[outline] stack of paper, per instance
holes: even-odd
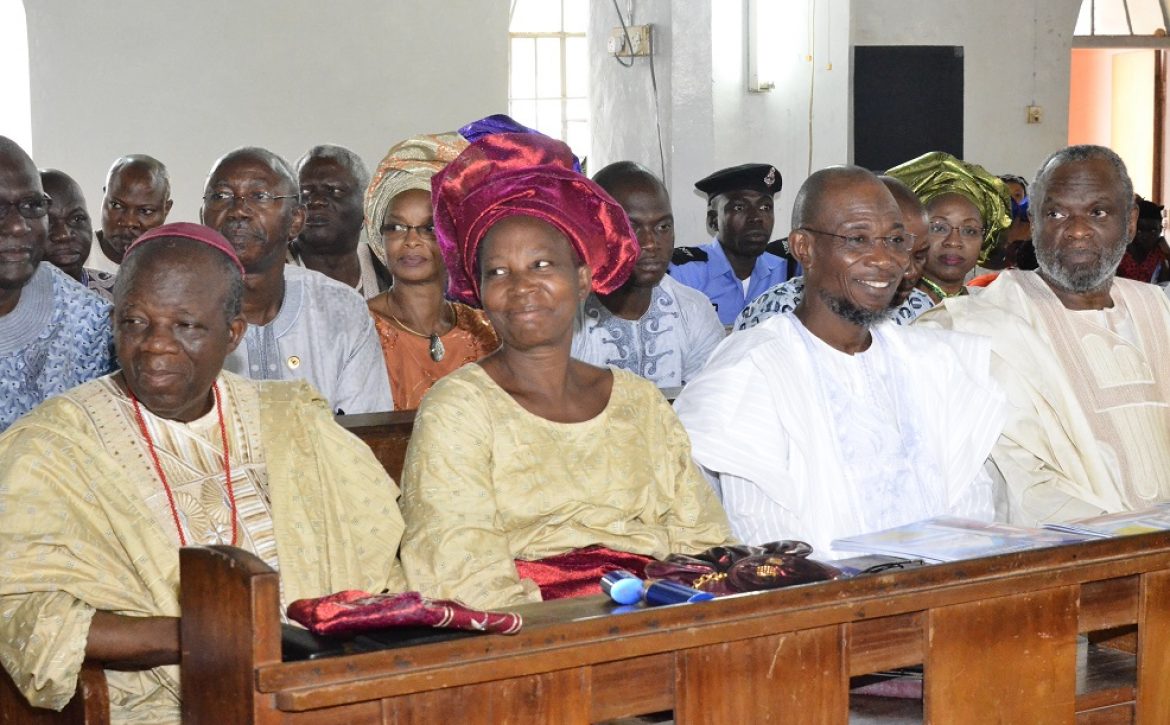
[[[1020,527],[999,523],[989,523],[953,517],[938,517],[873,533],[837,539],[830,544],[834,550],[880,554],[942,562],[976,558],[1083,541],[1090,537],[1081,533]]]

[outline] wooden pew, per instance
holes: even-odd
[[[406,451],[413,428],[415,410],[406,410],[380,413],[346,415],[336,416],[335,420],[343,427],[356,435],[368,445],[396,483],[401,483],[401,473]]]
[[[32,707],[27,701],[4,670],[0,667],[0,725],[110,725],[108,690],[104,670],[95,664],[88,663],[83,666],[75,695],[61,712]]]
[[[515,636],[487,635],[303,662],[281,662],[277,575],[249,553],[227,547],[182,549],[183,710],[187,722],[327,723],[586,723],[672,709],[677,723],[845,722],[849,709],[849,677],[924,662],[924,721],[935,723],[1170,723],[1170,534],[1151,534],[917,569],[728,598],[707,603],[614,614],[601,596],[525,606],[526,628]],[[1078,690],[1076,634],[1132,626],[1138,629],[1136,675],[1132,682]]]

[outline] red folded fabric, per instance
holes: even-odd
[[[533,580],[540,588],[542,599],[549,600],[601,594],[600,582],[603,574],[618,569],[624,569],[642,578],[646,565],[655,560],[650,557],[611,549],[599,546],[592,546],[537,560],[514,560],[520,577]]]
[[[289,618],[301,624],[317,635],[344,635],[392,627],[418,626],[511,634],[518,632],[522,626],[522,617],[518,614],[503,612],[491,612],[472,609],[454,601],[429,599],[414,591],[395,594],[372,594],[358,590],[346,590],[322,597],[296,600],[289,605],[287,613]]]

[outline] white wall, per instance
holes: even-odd
[[[783,16],[774,28],[765,28],[766,41],[782,49],[775,70],[777,89],[757,95],[746,91],[745,6],[742,0],[697,1],[693,0],[634,0],[634,22],[655,24],[655,63],[667,160],[666,177],[672,195],[679,246],[706,242],[705,198],[693,191],[694,182],[720,168],[748,162],[772,163],[784,177],[784,188],[777,200],[776,237],[785,234],[793,196],[810,169],[814,169],[848,160],[849,125],[849,0],[816,3],[813,35],[808,34],[810,3],[782,2]],[[659,170],[648,60],[636,59],[634,68],[624,69],[605,56],[605,40],[617,21],[611,0],[592,0],[590,51],[599,60],[592,86],[594,170],[615,160],[632,159]],[[812,103],[813,121],[810,134],[810,82],[813,86]]]
[[[196,220],[205,176],[216,157],[237,146],[251,144],[266,146],[292,161],[314,144],[332,142],[355,149],[373,168],[391,145],[413,134],[451,130],[478,117],[507,110],[507,60],[508,0],[251,0],[120,0],[116,3],[58,0],[26,3],[29,26],[33,122],[37,165],[61,168],[79,180],[96,221],[105,172],[117,155],[148,152],[165,162],[171,173],[175,203],[171,220]]]
[[[1081,2],[1070,0],[945,0],[855,0],[853,7],[853,41],[855,45],[956,45],[965,47],[964,134],[964,157],[998,174],[1015,173],[1030,178],[1048,154],[1066,145],[1068,126],[1069,70],[1072,34]],[[1025,123],[1025,108],[1034,102],[1044,108],[1043,123],[1030,125]]]
[[[763,29],[766,40],[778,49],[774,73],[776,88],[764,93],[748,93],[744,4],[719,2],[712,18],[714,61],[715,152],[710,170],[748,162],[770,163],[781,171],[784,186],[776,199],[775,238],[787,235],[795,193],[811,172],[829,165],[849,162],[851,104],[850,87],[850,0],[813,3],[779,1],[784,12],[773,27]]]

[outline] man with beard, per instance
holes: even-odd
[[[584,303],[573,338],[572,356],[594,365],[622,368],[648,379],[661,388],[680,387],[696,375],[725,334],[719,320],[705,296],[665,275],[674,244],[674,225],[669,195],[663,183],[643,166],[625,160],[606,166],[593,179],[624,208],[639,241],[640,255],[628,280],[617,291],[604,295],[591,294]]]
[[[92,225],[82,190],[75,180],[64,172],[52,168],[40,171],[42,185],[45,191],[53,200],[48,211],[48,235],[44,259],[108,301],[112,301],[112,290],[115,275],[83,266],[90,255],[93,239]]]
[[[880,176],[881,180],[893,195],[901,212],[906,231],[914,237],[914,245],[910,253],[907,270],[892,300],[887,316],[898,325],[908,325],[923,312],[933,306],[933,302],[927,294],[915,288],[921,276],[930,241],[927,235],[928,220],[925,208],[916,195],[903,182],[888,176]],[[804,279],[802,274],[773,287],[753,300],[737,317],[734,330],[742,330],[753,327],[769,317],[794,310],[803,298],[804,290]]]
[[[170,182],[166,167],[159,160],[147,155],[136,154],[122,157],[115,161],[108,172],[102,207],[101,228],[97,235],[99,244],[112,271],[116,270],[130,244],[142,234],[163,224],[173,204],[170,195]]]
[[[715,307],[722,325],[731,325],[742,309],[757,296],[787,278],[786,260],[764,251],[770,240],[774,221],[774,195],[781,190],[782,179],[776,168],[766,164],[746,164],[718,171],[696,183],[696,189],[708,195],[707,228],[715,237],[714,241],[698,247],[684,247],[675,251],[669,272],[674,279],[705,294]]]
[[[289,262],[318,272],[354,288],[366,299],[375,297],[390,285],[389,272],[373,255],[368,245],[361,244],[363,227],[363,195],[369,182],[370,174],[360,157],[349,149],[332,145],[320,145],[312,148],[297,162],[301,199],[306,208],[306,220],[301,232],[289,247]]]
[[[1006,270],[979,295],[951,300],[920,318],[920,323],[976,333],[991,338],[993,372],[1011,400],[1011,415],[991,458],[1003,480],[1009,521],[1030,525],[1140,508],[1170,497],[1170,302],[1158,287],[1114,276],[1137,222],[1132,183],[1121,159],[1108,148],[1087,145],[1064,148],[1046,159],[1032,184],[1029,210],[1038,271]]]
[[[242,343],[225,358],[224,369],[255,379],[308,379],[326,398],[334,410],[351,414],[391,410],[393,405],[381,349],[363,299],[350,287],[315,271],[285,264],[288,244],[302,230],[306,211],[299,198],[296,176],[286,161],[269,150],[245,146],[217,159],[206,182],[201,220],[224,235],[234,246],[245,269],[243,310],[248,326]]]
[[[109,304],[90,293],[52,264],[43,263],[48,235],[47,215],[54,202],[43,190],[38,171],[29,156],[12,140],[0,135],[0,431],[47,398],[110,371],[112,362],[112,339]]]
[[[720,496],[736,536],[751,545],[784,538],[808,541],[819,558],[839,558],[829,543],[836,538],[867,533],[940,515],[990,520],[994,513],[992,487],[983,465],[1003,425],[1007,406],[989,371],[990,343],[975,336],[895,326],[885,315],[906,269],[913,243],[892,195],[872,173],[858,167],[831,167],[810,175],[796,197],[789,239],[793,253],[805,270],[805,296],[793,312],[777,315],[722,342],[698,377],[684,390],[674,406],[691,438],[693,456]]]

